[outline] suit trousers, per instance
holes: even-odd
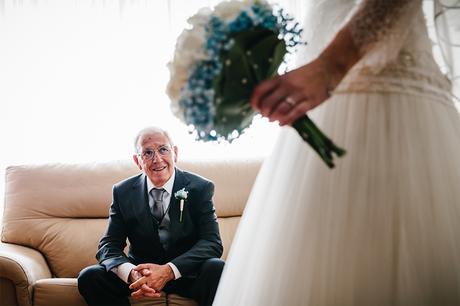
[[[131,293],[129,286],[114,273],[110,271],[108,273],[102,265],[94,265],[86,268],[81,271],[78,277],[78,288],[80,293],[84,298],[88,305],[130,305],[128,297]],[[177,294],[185,297],[194,299],[199,305],[207,306],[212,304],[217,288],[224,265],[224,261],[216,258],[212,258],[205,261],[201,267],[198,276],[195,278],[182,277],[176,280],[172,280],[166,284],[162,291]]]

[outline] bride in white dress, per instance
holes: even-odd
[[[420,1],[396,0],[363,0],[356,9],[354,0],[314,0],[305,27],[309,43],[302,64],[311,60],[310,64],[264,83],[256,90],[252,103],[270,118],[289,124],[302,113],[322,103],[310,114],[319,127],[339,145],[347,150],[347,155],[337,160],[337,167],[331,171],[291,128],[283,129],[273,152],[261,169],[236,236],[213,305],[460,305],[460,119],[449,94],[449,83],[440,72],[433,59]],[[334,72],[331,60],[343,61],[342,74]],[[334,89],[329,100],[327,92]]]

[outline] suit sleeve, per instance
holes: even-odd
[[[212,199],[214,192],[214,186],[212,182],[207,182],[200,193],[199,201],[195,205],[194,212],[197,222],[199,238],[193,247],[189,250],[171,261],[179,270],[182,276],[194,275],[199,269],[202,263],[208,259],[221,257],[223,252],[223,248],[214,207]]]
[[[106,231],[99,244],[99,248],[96,257],[100,264],[103,265],[108,272],[113,268],[123,263],[130,262],[124,252],[127,236],[126,227],[120,212],[119,203],[117,197],[117,190],[114,185],[112,199],[112,203],[110,208],[108,224]]]

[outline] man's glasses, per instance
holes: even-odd
[[[147,149],[140,154],[137,154],[145,161],[149,161],[154,159],[155,153],[155,152],[161,157],[165,157],[170,155],[171,149],[170,147],[166,146],[162,146],[157,149]]]

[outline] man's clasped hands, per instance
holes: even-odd
[[[132,291],[131,296],[134,298],[140,298],[144,296],[149,297],[161,297],[161,291],[167,282],[174,279],[174,274],[171,268],[168,264],[161,265],[148,263],[144,264],[140,264],[133,268],[130,273],[129,277],[130,285],[129,287]]]

